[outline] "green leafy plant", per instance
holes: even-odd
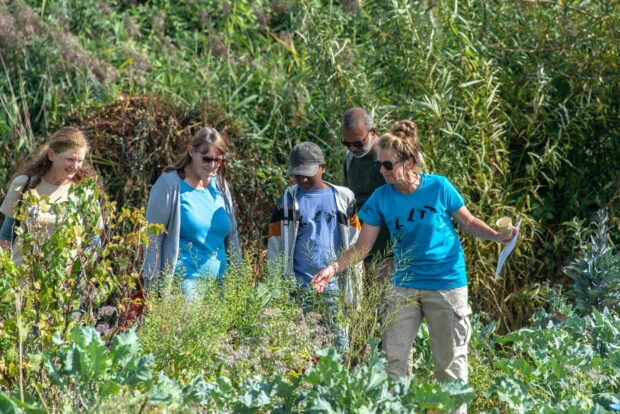
[[[584,247],[582,257],[576,259],[564,268],[564,272],[574,281],[572,292],[575,298],[577,309],[586,314],[594,308],[601,310],[606,307],[614,310],[620,303],[620,253],[616,251],[610,239],[608,214],[606,210],[598,210],[596,217],[595,225],[596,229],[590,239],[590,243]]]
[[[309,384],[309,390],[304,392],[303,408],[313,411],[321,411],[329,413],[348,412],[382,412],[387,413],[414,412],[432,409],[438,409],[449,412],[471,401],[474,395],[473,389],[459,382],[445,383],[418,383],[408,378],[396,383],[390,380],[385,370],[384,361],[379,358],[376,344],[373,340],[370,361],[358,367],[351,372],[342,365],[340,358],[333,350],[319,353],[319,361],[316,367],[309,371],[303,380]]]
[[[366,410],[370,412],[400,413],[404,410],[415,412],[434,408],[450,410],[473,399],[474,389],[459,383],[431,384],[417,383],[407,380],[395,382],[386,375],[384,364],[377,351],[376,342],[372,344],[371,358],[368,364],[363,364],[353,370],[349,370],[335,351],[327,350],[317,353],[317,363],[298,375],[289,377],[278,374],[265,378],[256,373],[251,377],[233,384],[226,376],[209,381],[202,375],[193,376],[182,382],[168,377],[161,372],[156,377],[153,370],[154,362],[152,355],[144,355],[134,329],[116,336],[108,348],[102,340],[98,332],[88,327],[74,327],[66,344],[59,334],[54,335],[55,348],[44,356],[46,377],[53,386],[39,394],[40,400],[24,403],[12,396],[0,393],[0,403],[16,412],[35,413],[61,411],[66,413],[87,411],[94,413],[152,410],[183,412],[210,412],[217,410],[224,412],[254,413],[265,412],[281,413],[307,411],[333,413]]]
[[[101,339],[99,333],[90,327],[76,327],[72,330],[69,345],[64,345],[60,334],[54,335],[54,341],[60,348],[53,354],[45,354],[45,366],[48,377],[55,386],[54,397],[64,401],[61,405],[76,412],[86,411],[91,412],[98,412],[103,401],[112,398],[128,388],[149,385],[152,380],[153,357],[151,355],[141,356],[139,344],[134,330],[115,336],[109,349]]]
[[[618,399],[620,388],[618,369],[618,360],[615,356],[620,326],[620,320],[616,312],[605,310],[602,314],[595,309],[593,314],[586,316],[559,314],[555,311],[550,314],[541,309],[536,315],[535,327],[521,329],[502,336],[495,336],[490,344],[495,351],[487,351],[484,360],[474,351],[478,363],[486,365],[485,370],[493,374],[493,383],[480,390],[487,399],[494,399],[498,405],[504,405],[512,412],[601,412],[602,407]]]
[[[147,226],[142,212],[123,209],[118,215],[114,206],[103,199],[93,181],[71,187],[68,201],[50,207],[34,193],[24,195],[24,207],[16,216],[18,220],[26,220],[29,224],[20,229],[15,256],[8,250],[0,251],[0,272],[4,275],[0,282],[2,315],[0,319],[0,358],[3,385],[10,389],[18,386],[21,390],[29,380],[36,384],[41,371],[41,354],[50,348],[54,333],[59,332],[64,339],[77,324],[95,325],[99,318],[99,309],[107,304],[116,316],[104,330],[110,335],[123,328],[130,302],[130,296],[136,286],[140,246],[145,239]],[[56,217],[53,230],[30,221],[29,206],[39,206],[54,213]]]
[[[17,396],[13,396],[5,394],[0,391],[0,412],[8,414],[45,414],[48,412],[43,409],[39,408],[35,405],[28,402],[24,402]]]

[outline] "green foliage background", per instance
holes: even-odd
[[[246,246],[262,238],[273,200],[286,184],[284,169],[289,148],[303,139],[321,144],[329,161],[329,180],[338,182],[345,150],[339,144],[339,117],[346,108],[357,104],[373,109],[380,133],[398,119],[409,118],[418,123],[430,171],[448,176],[465,196],[470,210],[489,223],[501,215],[524,218],[521,242],[499,284],[491,281],[499,247],[464,236],[474,307],[500,319],[502,329],[518,327],[544,299],[548,285],[562,280],[561,267],[567,263],[576,244],[575,221],[588,219],[598,207],[607,207],[618,236],[620,196],[620,77],[618,51],[620,40],[620,4],[603,0],[551,2],[357,0],[329,1],[306,0],[168,1],[0,1],[0,99],[0,145],[5,156],[0,160],[0,187],[6,189],[17,162],[57,128],[68,123],[83,126],[97,142],[92,162],[100,169],[113,198],[127,205],[144,205],[149,186],[192,130],[205,121],[227,129],[237,155],[229,167]],[[133,111],[135,98],[148,96],[140,112]]]

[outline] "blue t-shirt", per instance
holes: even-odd
[[[325,189],[305,191],[299,187],[296,197],[300,212],[300,218],[294,253],[294,269],[295,275],[302,285],[308,287],[313,276],[336,259],[341,247],[341,239],[338,224],[337,208],[334,190],[330,187]],[[338,290],[337,278],[333,278],[324,291],[331,292]]]
[[[215,279],[221,278],[227,267],[225,240],[231,229],[231,223],[225,207],[223,197],[216,184],[215,179],[211,179],[209,186],[202,190],[195,189],[180,178],[180,228],[179,255],[176,266],[176,272],[186,279],[206,278]]]
[[[463,250],[450,216],[464,205],[464,200],[447,178],[437,175],[421,174],[421,183],[418,189],[410,194],[401,194],[390,183],[376,189],[359,213],[360,219],[374,227],[384,224],[388,227],[393,245],[395,260],[395,268],[391,283],[400,287],[431,290],[453,289],[467,285],[466,269]]]

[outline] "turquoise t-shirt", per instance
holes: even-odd
[[[176,268],[176,273],[187,279],[205,278],[218,279],[222,277],[227,267],[225,240],[231,229],[231,224],[224,203],[223,197],[216,184],[215,179],[211,179],[209,186],[202,190],[194,189],[180,177],[180,230],[179,253]]]
[[[309,287],[312,279],[315,274],[335,260],[341,248],[341,240],[338,223],[338,212],[333,188],[329,187],[324,189],[305,191],[300,187],[296,195],[296,200],[299,206],[300,216],[294,254],[294,274],[302,286]],[[324,292],[337,292],[338,286],[337,278],[333,278],[326,288]]]
[[[462,287],[467,285],[466,269],[463,250],[451,219],[452,214],[464,205],[464,200],[448,179],[442,176],[421,173],[421,183],[418,189],[410,194],[403,194],[397,191],[392,184],[387,184],[375,190],[358,215],[363,222],[376,226],[384,224],[388,227],[393,245],[395,260],[395,269],[391,280],[394,285],[401,287],[431,290],[444,290]]]

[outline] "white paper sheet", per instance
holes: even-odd
[[[516,245],[519,234],[519,231],[517,233],[501,252],[499,256],[495,276],[493,281],[497,281],[500,272],[506,260],[510,254],[514,249]],[[522,218],[519,218],[516,228],[519,230],[522,222]]]

